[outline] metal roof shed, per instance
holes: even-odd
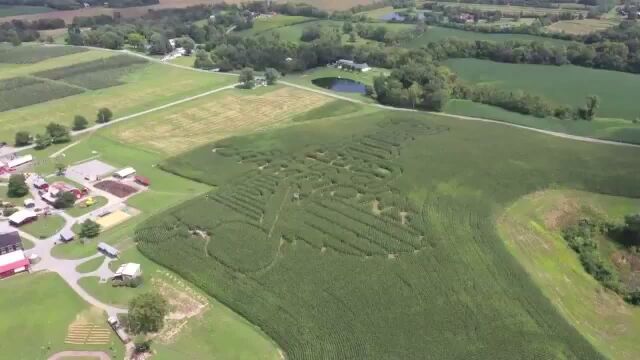
[[[122,169],[114,173],[114,176],[118,178],[125,178],[132,175],[136,173],[136,171],[135,169],[131,167],[127,167],[127,168]]]
[[[100,242],[97,247],[99,251],[100,251],[112,257],[117,257],[119,254],[119,250],[103,242]]]

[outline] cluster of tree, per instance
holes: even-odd
[[[68,128],[62,125],[52,122],[46,126],[44,133],[35,135],[35,138],[31,136],[29,132],[25,131],[18,131],[15,135],[15,145],[19,147],[22,146],[26,146],[35,143],[35,149],[42,149],[46,148],[52,144],[56,144],[69,142],[71,138],[70,133]]]
[[[472,58],[487,59],[500,62],[557,65],[571,64],[586,67],[640,73],[640,42],[638,49],[634,49],[634,53],[630,53],[628,46],[623,43],[616,43],[607,41],[590,45],[578,43],[571,43],[567,45],[551,45],[541,42],[506,41],[501,43],[489,41],[468,41],[456,39],[449,39],[431,43],[425,47],[434,58],[441,60],[448,58]]]
[[[86,219],[81,225],[81,229],[79,234],[81,238],[94,238],[98,236],[101,230],[101,228],[100,224],[99,224],[94,221],[90,219]]]
[[[72,10],[81,8],[83,6],[81,1],[73,0],[0,0],[0,5],[11,5],[34,6],[42,6],[47,7],[58,10]]]
[[[394,69],[389,76],[382,75],[374,79],[374,89],[377,100],[381,103],[393,106],[417,108],[428,110],[440,111],[444,106],[450,97],[453,87],[454,77],[448,69],[444,67],[438,66],[430,62],[423,62],[418,64],[407,64]]]
[[[72,25],[82,28],[87,27],[93,27],[111,24],[113,24],[115,21],[114,17],[104,14],[103,15],[89,16],[84,16],[74,17],[72,21]]]
[[[71,141],[71,135],[69,130],[66,126],[52,122],[47,125],[43,134],[37,134],[34,138],[28,131],[18,131],[15,135],[15,140],[14,142],[16,147],[26,146],[35,143],[35,149],[43,149],[53,144],[65,143]],[[105,123],[111,121],[113,114],[111,110],[107,108],[102,108],[98,110],[96,118],[96,123]],[[89,123],[86,118],[80,115],[76,115],[73,120],[72,130],[76,131],[86,129]]]
[[[29,193],[29,189],[26,183],[26,177],[22,174],[11,174],[9,178],[7,189],[7,196],[10,198],[19,198],[25,196]]]
[[[617,270],[607,259],[600,254],[598,241],[595,237],[600,234],[606,236],[632,251],[636,256],[640,254],[639,248],[640,244],[640,214],[626,215],[624,225],[619,225],[587,219],[581,219],[577,225],[569,227],[563,231],[563,236],[569,245],[578,255],[584,269],[603,285],[621,295],[629,304],[640,305],[640,288],[636,284],[623,282],[619,278]]]
[[[72,192],[66,191],[58,195],[56,199],[53,204],[54,208],[59,209],[65,209],[73,207],[76,201],[76,197]]]
[[[407,41],[421,34],[426,30],[426,26],[418,26],[414,29],[410,29],[399,31],[391,31],[386,27],[382,25],[374,25],[359,23],[354,26],[356,34],[362,38],[382,42],[386,44],[395,44]]]
[[[30,42],[40,39],[40,34],[37,30],[45,30],[63,28],[65,27],[65,22],[61,19],[54,18],[52,19],[39,19],[32,21],[16,20],[12,20],[8,22],[0,23],[0,42],[9,42],[18,45],[22,42]]]

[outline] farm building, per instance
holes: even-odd
[[[7,277],[20,272],[27,271],[30,265],[29,261],[25,256],[23,250],[19,250],[0,255],[0,278]]]
[[[9,232],[0,234],[0,254],[4,254],[20,250],[24,249],[23,248],[22,242],[18,232],[16,231]]]
[[[68,242],[74,239],[75,234],[69,229],[65,229],[61,231],[59,235],[60,240],[64,242]]]
[[[11,215],[8,219],[10,224],[14,226],[20,226],[31,222],[37,220],[37,214],[30,210],[25,210],[27,209],[23,210],[20,210],[17,212]]]
[[[117,280],[130,280],[138,278],[142,275],[141,265],[136,263],[127,263],[121,265],[117,270],[113,278]]]
[[[150,182],[149,179],[143,176],[135,176],[134,178],[135,182],[141,185],[146,186],[150,186]]]
[[[354,61],[350,60],[341,59],[336,62],[337,67],[338,67],[344,70],[353,70],[362,72],[366,72],[372,69],[365,63],[355,63]]]
[[[99,251],[104,253],[108,256],[113,257],[118,257],[119,253],[119,250],[103,242],[100,242],[97,247]]]
[[[122,179],[126,178],[135,174],[136,172],[136,170],[135,169],[131,167],[127,167],[127,168],[122,169],[114,173],[114,177]]]
[[[11,168],[15,168],[33,161],[33,156],[31,155],[27,155],[19,157],[18,157],[12,160],[7,163],[7,167]]]

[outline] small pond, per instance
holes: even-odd
[[[335,91],[340,92],[356,93],[365,94],[365,85],[357,81],[351,79],[332,77],[325,77],[312,80],[312,83],[317,86]]]

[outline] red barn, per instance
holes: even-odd
[[[23,250],[18,250],[6,254],[0,255],[0,278],[4,278],[23,271],[27,271],[30,265],[29,261],[25,256]]]

